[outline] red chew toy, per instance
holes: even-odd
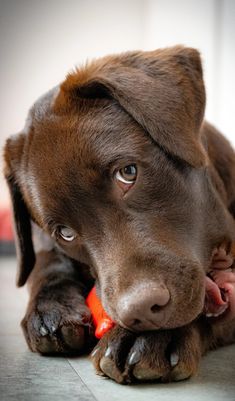
[[[86,303],[90,310],[96,330],[95,328],[95,334],[96,338],[100,339],[102,336],[114,326],[114,322],[111,319],[106,313],[102,306],[101,302],[97,296],[95,287],[93,287],[86,299]]]

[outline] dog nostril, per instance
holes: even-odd
[[[142,322],[138,319],[134,319],[133,324],[133,325],[137,325],[141,323]]]
[[[156,304],[155,304],[151,307],[151,311],[154,313],[155,313],[159,312],[162,308],[163,307]]]

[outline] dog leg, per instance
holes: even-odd
[[[93,329],[91,323],[90,311],[85,304],[85,296],[88,291],[79,279],[79,269],[75,268],[71,260],[53,250],[45,252],[38,252],[37,257],[36,264],[29,278],[30,294],[30,299],[26,314],[21,323],[28,346],[32,351],[44,354],[57,353],[84,352],[92,342]]]
[[[98,374],[106,376],[122,384],[144,381],[158,381],[163,382],[184,380],[197,373],[200,363],[201,357],[211,348],[223,344],[224,331],[221,328],[220,337],[220,344],[218,329],[215,330],[210,324],[207,319],[202,318],[197,321],[193,322],[187,326],[170,330],[155,331],[143,333],[133,333],[117,325],[107,333],[104,336],[95,347],[91,355],[92,361]],[[229,342],[233,339],[230,337]]]

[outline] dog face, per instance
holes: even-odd
[[[212,249],[228,237],[228,218],[214,192],[207,171],[209,162],[200,137],[200,129],[203,117],[205,99],[200,60],[197,51],[177,47],[160,51],[145,53],[131,53],[102,59],[70,75],[60,88],[54,89],[36,103],[30,111],[25,131],[8,141],[5,152],[6,174],[12,194],[18,239],[18,252],[21,258],[19,286],[25,282],[34,264],[34,252],[31,237],[30,218],[55,239],[59,248],[70,257],[89,266],[105,309],[115,321],[132,330],[150,330],[182,326],[196,318],[203,308],[205,293],[205,272],[210,267]]]

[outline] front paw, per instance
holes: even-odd
[[[61,296],[61,291],[57,292],[52,290],[46,294],[41,294],[30,303],[26,314],[21,323],[25,337],[29,347],[32,351],[44,354],[57,353],[67,353],[84,351],[88,347],[92,341],[93,329],[91,325],[91,318],[89,309],[85,305],[83,296],[79,295],[76,288],[70,291],[68,295]]]
[[[144,381],[155,380],[164,382],[169,381],[177,381],[187,379],[197,371],[201,355],[201,342],[199,332],[195,326],[189,326],[175,330],[148,332],[138,335],[130,332],[118,326],[116,326],[101,339],[93,351],[91,357],[98,374],[108,376],[117,382],[122,384],[140,381]]]

